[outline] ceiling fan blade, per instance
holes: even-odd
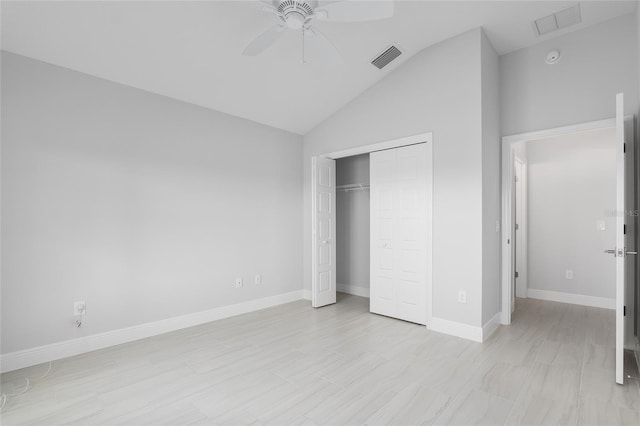
[[[305,56],[314,62],[331,63],[335,64],[342,62],[342,58],[339,52],[324,34],[322,34],[316,27],[309,27],[304,29]]]
[[[277,8],[271,0],[260,0],[261,6],[260,4],[260,9],[264,11],[272,12],[276,14],[279,14]]]
[[[286,28],[280,25],[276,25],[268,30],[257,37],[250,43],[246,46],[243,52],[243,55],[250,56],[254,56],[258,55],[271,46],[279,39],[285,34]]]
[[[317,19],[335,22],[357,22],[377,20],[389,18],[394,14],[394,0],[362,1],[357,0],[353,1],[344,1],[332,3],[315,9]]]

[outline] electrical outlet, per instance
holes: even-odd
[[[573,270],[566,270],[565,273],[565,278],[568,280],[573,280],[574,277]]]
[[[254,280],[255,285],[261,285],[262,283],[262,276],[260,274],[256,274]]]
[[[239,278],[236,278],[235,283],[235,287],[238,288],[242,288],[243,286],[243,280],[240,276]]]
[[[86,306],[85,301],[76,301],[74,304],[74,316],[78,316],[83,315],[86,313]]]
[[[459,290],[458,295],[458,303],[461,303],[466,304],[467,302],[467,295],[466,291],[462,290]]]

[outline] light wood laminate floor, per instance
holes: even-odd
[[[589,425],[640,424],[640,387],[637,379],[627,380],[625,387],[614,384],[614,311],[528,299],[518,300],[512,326],[502,326],[484,345],[428,331],[424,327],[368,313],[368,299],[340,294],[338,304],[315,310],[304,300],[54,362],[51,373],[24,395],[9,399],[0,419],[3,426],[18,424],[51,425],[268,424],[297,424],[302,425],[385,424],[402,425],[425,424],[544,424]],[[11,392],[22,378],[40,376],[46,369],[46,364],[1,375],[3,392]]]

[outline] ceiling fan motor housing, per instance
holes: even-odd
[[[313,15],[315,7],[317,3],[316,1],[292,0],[280,0],[275,2],[277,9],[284,17],[288,28],[296,30],[302,28],[306,20]]]
[[[243,54],[247,56],[255,56],[261,53],[274,44],[289,30],[301,30],[304,53],[305,39],[308,43],[310,55],[328,62],[340,63],[340,54],[327,37],[317,28],[313,24],[315,20],[334,22],[362,22],[390,18],[394,13],[394,4],[393,0],[379,1],[360,1],[352,0],[332,1],[327,3],[314,0],[259,0],[263,5],[261,9],[277,17],[277,24],[259,35],[245,47]],[[385,60],[391,56],[384,56]]]

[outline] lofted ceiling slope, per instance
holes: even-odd
[[[22,55],[300,134],[307,132],[422,49],[463,32],[482,26],[500,55],[634,11],[636,1],[581,1],[583,23],[536,39],[530,21],[577,4],[572,1],[397,1],[393,18],[381,21],[345,24],[324,22],[317,25],[340,51],[344,59],[342,64],[301,63],[301,43],[298,33],[286,34],[282,41],[258,57],[241,56],[242,49],[257,35],[275,24],[273,16],[260,10],[258,1],[227,1],[55,2],[2,1],[1,6],[2,49]],[[394,62],[380,71],[369,62],[390,44],[398,45],[404,53]]]

